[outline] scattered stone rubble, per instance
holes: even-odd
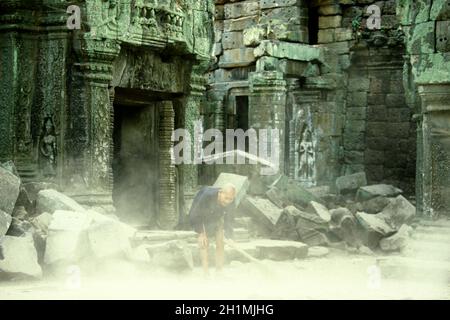
[[[302,259],[306,257],[322,257],[329,254],[331,248],[342,248],[359,254],[372,254],[373,250],[382,250],[388,252],[405,250],[413,229],[408,225],[414,221],[415,207],[401,194],[401,190],[389,185],[368,186],[363,172],[338,178],[335,186],[321,186],[307,189],[286,176],[281,176],[267,184],[257,196],[251,193],[251,183],[247,177],[230,174],[221,174],[215,186],[232,182],[236,185],[239,198],[235,228],[235,240],[243,251],[258,259],[285,260]],[[200,263],[196,234],[192,231],[139,231],[123,223],[115,215],[97,212],[103,210],[84,207],[69,197],[54,189],[54,185],[47,183],[32,183],[22,184],[12,163],[0,167],[0,278],[30,277],[38,278],[74,265],[81,265],[87,261],[100,265],[108,261],[125,261],[144,264],[148,267],[161,268],[178,272],[189,270]],[[235,249],[226,247],[226,260],[248,262],[247,258]]]
[[[372,254],[373,250],[392,251],[402,250],[406,245],[410,232],[404,230],[412,230],[408,226],[415,220],[416,208],[402,195],[402,190],[390,185],[383,184],[373,185],[367,185],[367,179],[364,172],[359,172],[354,174],[343,176],[336,179],[335,185],[310,188],[306,189],[288,177],[282,176],[270,185],[266,186],[265,198],[258,196],[248,195],[240,207],[241,214],[250,216],[256,229],[253,234],[279,240],[300,241],[312,247],[322,246],[341,247],[349,251],[364,254]]]

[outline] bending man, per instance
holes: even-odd
[[[189,215],[189,219],[192,227],[197,232],[202,264],[205,273],[208,273],[209,269],[208,251],[210,239],[215,237],[216,243],[216,268],[219,272],[222,268],[224,263],[224,236],[228,239],[232,239],[233,229],[232,223],[233,217],[234,201],[236,196],[236,189],[233,184],[228,184],[221,188],[209,187],[204,187],[199,191],[194,199]]]

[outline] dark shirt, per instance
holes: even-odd
[[[221,206],[218,202],[218,196],[219,188],[211,187],[203,187],[197,194],[194,199],[189,214],[189,220],[192,227],[197,233],[201,233],[205,229],[208,237],[214,236],[218,228],[222,218],[224,219],[224,227],[225,237],[231,239],[233,235],[233,212],[234,207],[233,203],[225,207]]]

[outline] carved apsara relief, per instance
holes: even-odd
[[[316,162],[316,158],[314,134],[313,130],[311,114],[308,108],[300,108],[295,114],[293,121],[293,126],[294,134],[292,135],[294,138],[294,178],[308,186],[312,186],[315,185],[316,179],[316,170],[315,166]]]

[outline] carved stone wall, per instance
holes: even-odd
[[[111,204],[113,144],[112,138],[114,115],[113,110],[115,89],[131,91],[136,101],[175,101],[181,102],[180,108],[187,108],[186,126],[190,126],[201,107],[203,85],[189,84],[200,82],[191,76],[192,66],[201,62],[209,62],[213,40],[213,1],[171,0],[116,0],[112,1],[90,0],[76,2],[81,8],[81,30],[69,30],[66,24],[68,18],[66,2],[50,0],[35,2],[18,0],[0,2],[0,48],[1,52],[0,75],[0,160],[15,160],[21,175],[25,180],[52,179],[67,193],[85,204]],[[166,153],[161,165],[170,169],[170,174],[161,174],[161,186],[165,191],[167,208],[163,210],[161,219],[169,221],[167,228],[173,228],[177,221],[177,190],[183,189],[175,178],[175,172]],[[164,149],[169,153],[172,124],[164,128]],[[193,188],[194,181],[186,183],[189,189]],[[175,121],[173,113],[170,118],[171,123]],[[195,170],[187,174],[195,177]]]

